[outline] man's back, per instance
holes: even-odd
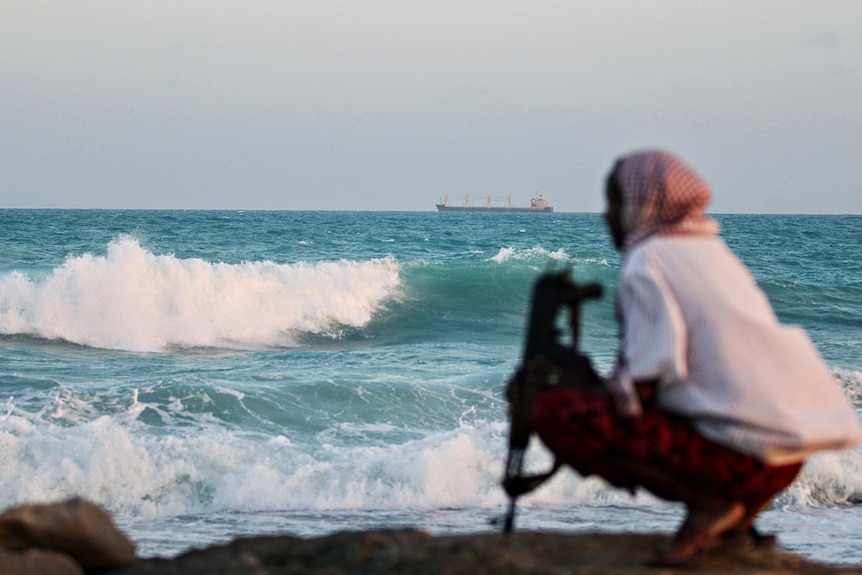
[[[775,463],[798,461],[815,449],[844,446],[849,437],[857,440],[861,432],[854,413],[806,334],[798,327],[780,325],[766,297],[742,264],[718,236],[671,235],[650,237],[626,254],[620,276],[619,300],[627,324],[623,343],[634,379],[659,378],[658,407],[691,418],[695,427],[710,439]]]

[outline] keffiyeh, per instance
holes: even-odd
[[[705,215],[704,210],[711,198],[709,186],[695,171],[674,155],[664,151],[652,150],[634,153],[624,157],[618,162],[615,173],[622,197],[621,225],[625,234],[624,252],[645,238],[658,234],[687,233],[716,235],[719,230],[719,223]]]

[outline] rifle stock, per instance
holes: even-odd
[[[581,305],[585,300],[601,297],[602,285],[595,283],[580,285],[573,282],[568,272],[544,273],[536,282],[533,289],[528,326],[521,365],[508,383],[506,392],[510,407],[509,449],[504,477],[502,484],[510,498],[508,511],[504,525],[504,533],[513,531],[517,497],[534,489],[553,474],[560,467],[557,461],[549,472],[528,476],[522,476],[524,455],[532,432],[530,425],[530,412],[538,393],[550,387],[601,387],[601,378],[595,373],[588,358],[578,351]],[[569,344],[561,342],[557,322],[558,316],[564,310],[569,310]]]

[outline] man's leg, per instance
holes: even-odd
[[[715,497],[693,488],[675,475],[664,470],[628,458],[615,458],[612,464],[639,484],[660,498],[685,503],[687,510],[686,519],[678,529],[669,548],[656,557],[656,563],[669,565],[678,564],[703,551],[716,547],[721,541],[722,534],[736,527],[746,514],[746,508],[741,501],[730,501]]]
[[[669,562],[677,562],[717,544],[722,533],[741,530],[747,532],[758,514],[774,495],[791,483],[800,467],[771,468],[751,458],[708,441],[681,419],[655,412],[645,414],[642,427],[633,428],[617,415],[609,398],[597,392],[559,389],[545,393],[538,398],[532,414],[533,428],[556,457],[583,475],[599,475],[615,485],[631,489],[641,485],[663,499],[683,502],[689,512],[664,557]]]

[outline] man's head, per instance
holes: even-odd
[[[607,178],[606,187],[607,208],[605,218],[615,246],[624,252],[637,242],[656,234],[685,233],[714,234],[718,232],[718,224],[705,216],[704,209],[711,199],[710,188],[697,173],[675,155],[659,150],[648,150],[627,155],[617,161]]]
[[[620,159],[615,165],[607,177],[605,193],[606,193],[606,202],[605,221],[612,238],[613,243],[618,250],[622,249],[625,239],[625,234],[622,223],[622,193],[620,189],[617,174],[621,161]]]

